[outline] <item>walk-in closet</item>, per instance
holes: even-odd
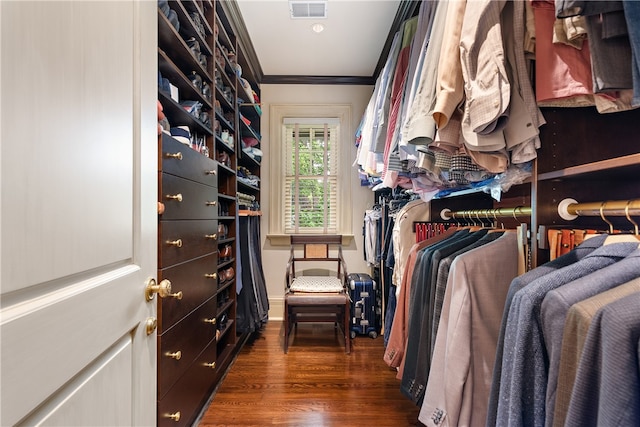
[[[0,137],[0,426],[327,426],[530,427],[640,426],[640,2],[635,0],[184,0],[54,1],[0,1]]]

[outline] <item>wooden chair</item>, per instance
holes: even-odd
[[[297,235],[291,237],[291,251],[286,270],[286,287],[284,301],[284,322],[285,326],[284,347],[284,353],[288,352],[290,332],[301,322],[332,322],[341,329],[344,336],[346,353],[350,353],[350,336],[349,332],[350,310],[350,303],[346,288],[347,270],[342,254],[342,237],[338,235]],[[314,272],[307,275],[303,275],[299,265],[303,262],[316,268],[321,265],[330,275],[319,275]],[[296,251],[300,252],[302,247],[302,256],[297,256]]]

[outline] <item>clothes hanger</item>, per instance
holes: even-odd
[[[604,245],[615,243],[627,242],[638,243],[640,237],[636,234],[614,234],[614,229],[613,225],[604,215],[604,208],[607,202],[603,202],[600,208],[600,216],[609,226],[609,236],[607,236],[603,244]],[[627,218],[635,227],[637,232],[637,226],[635,222],[631,219],[629,213],[628,214],[629,202],[625,208],[625,213]]]
[[[629,200],[625,207],[625,215],[628,221],[632,223],[634,226],[634,235],[638,238],[640,238],[639,227],[637,223],[631,219],[629,212],[629,207],[632,202],[633,201]]]
[[[504,232],[509,231],[504,228],[504,223],[500,222],[500,228],[498,228],[497,209],[498,208],[494,208],[489,210],[491,211],[487,213],[487,217],[489,218],[489,214],[490,212],[493,216],[493,220],[492,229],[487,233],[500,232]]]
[[[637,223],[631,219],[629,212],[629,207],[632,202],[633,201],[629,200],[625,207],[625,215],[628,221],[632,223],[634,227],[634,236],[636,240],[640,241],[640,238],[639,227]],[[639,247],[640,249],[640,244]]]
[[[468,227],[470,232],[473,232],[478,231],[484,227],[478,225],[475,220],[472,216],[472,212],[470,210],[469,212],[469,219],[473,224],[473,226],[470,226]]]
[[[527,223],[520,223],[518,219],[516,214],[517,210],[521,208],[521,206],[516,206],[513,211],[513,216],[517,224],[516,228],[518,253],[517,261],[518,269],[518,275],[524,274],[527,270],[528,248],[527,227]]]

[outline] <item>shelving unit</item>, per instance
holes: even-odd
[[[237,78],[235,65],[236,59],[237,42],[221,6],[221,2],[216,2],[213,45],[215,61],[215,119],[218,123],[215,133],[215,154],[219,165],[218,169],[219,175],[218,198],[219,208],[218,212],[219,230],[218,251],[220,255],[217,266],[218,276],[218,320],[221,327],[218,332],[217,350],[221,366],[228,366],[239,342],[236,333],[236,280],[237,262],[236,179],[238,137]]]
[[[530,231],[531,268],[546,263],[550,257],[546,229],[551,228],[573,228],[606,230],[609,225],[598,216],[581,216],[573,220],[563,219],[558,212],[558,206],[564,199],[573,199],[581,203],[602,203],[608,201],[632,200],[640,198],[640,149],[635,141],[640,121],[640,110],[635,110],[606,114],[599,114],[595,108],[543,108],[542,112],[547,122],[541,129],[540,139],[542,144],[530,179],[523,183],[512,187],[498,203],[487,194],[475,192],[461,192],[448,197],[431,200],[431,217],[438,219],[443,208],[454,211],[511,208],[522,206],[531,207],[531,215],[516,215],[512,218],[504,217],[499,221],[511,229],[519,223],[527,223]],[[617,229],[626,230],[633,228],[632,224],[622,215],[606,217]]]
[[[548,123],[541,129],[542,147],[539,152],[535,190],[533,194],[536,208],[532,217],[532,229],[537,231],[537,264],[545,263],[549,256],[545,233],[540,230],[550,227],[572,227],[576,228],[607,229],[607,224],[598,216],[583,216],[571,221],[562,219],[558,212],[558,203],[567,198],[573,198],[580,203],[603,202],[610,200],[640,199],[640,148],[636,142],[640,112],[636,110],[601,115],[593,108],[550,109],[542,109]],[[617,229],[625,230],[632,227],[625,217],[607,217]]]
[[[237,217],[236,186],[239,109],[237,101],[236,41],[219,2],[203,0],[180,0],[167,2],[179,20],[179,28],[175,27],[158,4],[158,97],[171,128],[159,138],[158,178],[159,182],[158,201],[163,204],[164,211],[159,213],[158,278],[165,288],[165,297],[158,300],[158,396],[157,415],[158,425],[182,426],[194,423],[224,375],[239,348],[240,341],[236,333],[236,310],[237,302],[235,273],[237,257],[236,221]],[[178,126],[183,133],[188,129],[188,137],[175,138],[171,135]],[[200,111],[190,111],[190,102],[198,103]]]

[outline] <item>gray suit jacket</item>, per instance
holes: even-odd
[[[514,294],[536,279],[556,270],[572,264],[581,259],[602,245],[606,238],[606,235],[591,238],[587,240],[570,252],[538,267],[514,279],[510,286],[505,303],[500,330],[493,373],[491,389],[489,398],[486,427],[495,427],[501,381],[502,363],[504,348],[504,340],[508,315]]]
[[[592,426],[637,426],[640,420],[640,373],[638,369],[637,350],[637,343],[640,338],[640,293],[634,293],[606,306],[597,313],[590,326],[578,369],[576,380],[569,407],[566,425],[583,427]]]
[[[549,366],[546,396],[546,426],[553,425],[553,421],[558,373],[565,321],[569,309],[573,304],[605,291],[640,276],[640,248],[621,261],[551,291],[544,298],[541,308],[541,323],[545,345],[549,358]]]
[[[619,261],[638,248],[638,243],[615,243],[598,248],[578,262],[539,278],[515,294],[509,312],[506,329],[500,389],[500,397],[498,402],[497,425],[504,426],[544,426],[545,418],[545,401],[548,370],[548,360],[540,322],[540,312],[542,301],[548,292],[572,281]]]
[[[553,422],[553,427],[564,427],[572,392],[581,355],[592,319],[599,310],[610,303],[632,294],[640,291],[640,278],[618,286],[577,303],[570,308],[565,322],[559,367],[555,407]]]

